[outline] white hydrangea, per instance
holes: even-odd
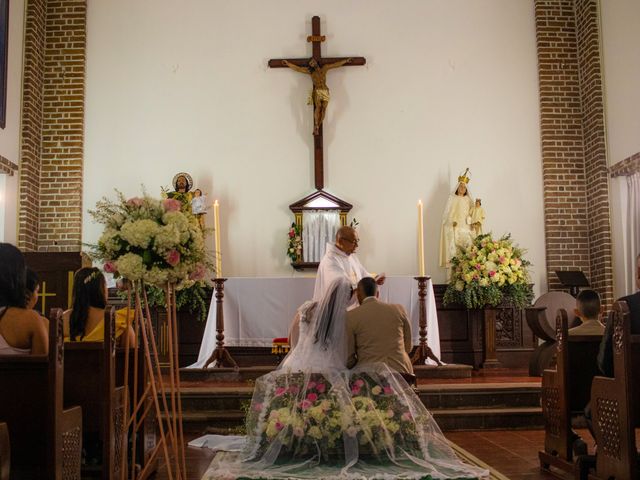
[[[172,224],[168,224],[163,226],[159,228],[158,232],[155,237],[154,248],[157,252],[161,254],[173,248],[180,243],[180,233],[176,225]]]
[[[148,283],[152,285],[159,286],[166,284],[169,277],[169,272],[166,270],[155,266],[146,272],[144,276],[144,280]]]
[[[146,272],[143,262],[142,257],[133,253],[128,253],[118,258],[117,263],[118,272],[125,278],[131,281],[141,280]]]
[[[165,225],[170,225],[174,226],[180,235],[180,243],[186,243],[189,238],[189,221],[185,215],[179,211],[174,212],[168,212],[163,215],[162,220]]]
[[[120,231],[121,237],[131,245],[136,247],[147,248],[152,240],[157,234],[160,228],[156,221],[148,219],[143,219],[132,222],[126,222],[122,227]]]
[[[115,239],[118,234],[118,231],[112,228],[106,228],[101,236],[98,241],[98,244],[103,246],[106,251],[107,255],[111,257],[119,251],[120,245]]]

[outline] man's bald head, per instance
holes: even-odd
[[[347,226],[343,226],[338,229],[336,236],[336,245],[340,250],[349,255],[355,251],[358,245],[359,239],[356,231],[354,228]]]

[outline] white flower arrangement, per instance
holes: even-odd
[[[96,204],[96,209],[89,212],[95,220],[106,227],[96,245],[92,245],[94,259],[104,262],[104,271],[114,274],[115,278],[122,277],[131,281],[141,280],[150,285],[161,287],[168,282],[176,283],[178,289],[188,288],[196,282],[203,280],[207,268],[211,264],[207,261],[204,245],[203,233],[195,216],[187,212],[180,211],[180,202],[173,199],[158,200],[147,196],[126,199],[121,192],[117,192],[118,200],[114,201],[104,198]]]

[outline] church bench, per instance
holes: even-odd
[[[0,422],[0,480],[9,480],[10,466],[10,444],[8,431],[7,424],[3,422]]]
[[[614,378],[597,376],[593,381],[591,393],[591,407],[593,419],[593,427],[596,439],[597,448],[595,474],[589,475],[589,478],[604,480],[623,480],[639,478],[638,457],[636,443],[635,430],[640,424],[640,335],[631,334],[629,309],[626,302],[620,301],[614,303],[613,318],[613,354]]]
[[[49,345],[49,355],[0,356],[0,390],[3,394],[0,400],[0,417],[7,425],[11,447],[10,463],[12,479],[33,478],[53,480],[80,479],[82,416],[81,407],[75,406],[63,410],[63,332],[61,318],[57,315],[50,318]]]
[[[568,320],[567,310],[560,308],[556,318],[556,369],[547,369],[542,372],[542,405],[545,428],[545,441],[544,450],[538,452],[541,469],[546,470],[553,466],[567,472],[575,472],[575,465],[573,455],[573,443],[576,437],[571,427],[571,421],[574,416],[584,415],[584,409],[589,402],[592,380],[598,373],[597,356],[602,336],[568,335]]]
[[[65,342],[64,375],[64,405],[77,404],[82,407],[83,423],[83,437],[88,458],[82,469],[83,478],[92,477],[107,479],[120,479],[121,467],[126,469],[128,412],[127,405],[127,390],[124,386],[116,387],[115,380],[115,361],[116,355],[114,313],[113,309],[106,309],[104,319],[104,342]]]

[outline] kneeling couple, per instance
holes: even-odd
[[[388,364],[403,372],[411,368],[407,353],[411,343],[408,323],[395,308],[367,298],[376,296],[366,280],[357,291],[363,306],[347,313],[352,294],[351,284],[345,278],[337,278],[319,302],[307,302],[300,309],[300,333],[298,341],[278,369],[257,379],[246,421],[247,435],[241,455],[216,455],[204,478],[321,478],[325,479],[420,478],[445,479],[486,478],[488,471],[464,463],[455,454],[430,413],[399,372],[391,369]],[[367,313],[388,308],[395,309],[394,315],[385,315],[380,318],[395,318],[395,322],[376,321],[377,315]],[[359,362],[350,371],[346,368],[350,348]],[[402,351],[402,355],[385,355],[388,349]],[[365,341],[375,333],[378,340]]]
[[[378,286],[374,278],[364,276],[358,284],[355,293],[360,306],[346,312],[345,323],[346,346],[347,350],[345,367],[353,368],[382,362],[392,369],[403,374],[414,374],[409,355],[412,348],[412,336],[411,327],[404,308],[400,305],[387,304],[378,300]],[[302,349],[295,352],[297,344],[309,334],[309,325],[318,302],[307,302],[301,307],[292,324],[289,336],[292,352],[281,364],[281,368],[295,369],[308,364]]]

